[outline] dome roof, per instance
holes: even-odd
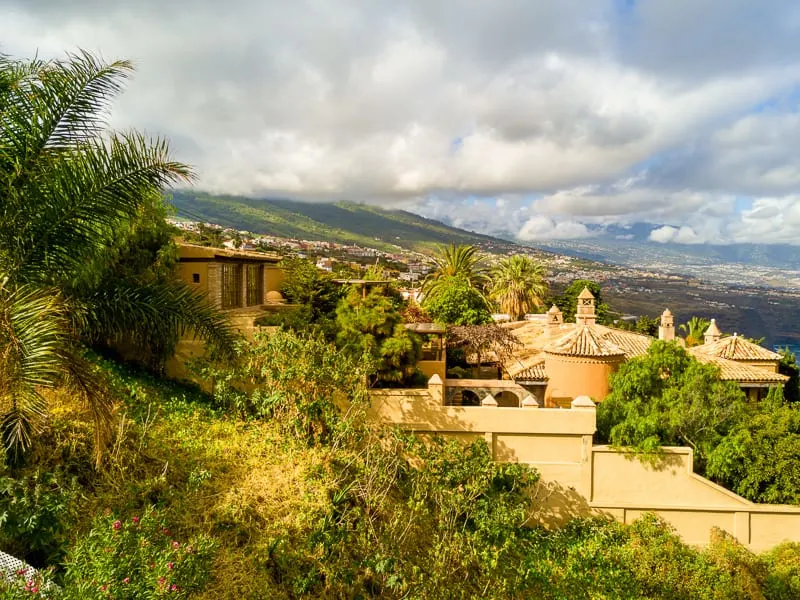
[[[274,290],[266,293],[265,297],[267,302],[281,302],[285,299],[280,292]]]
[[[544,350],[547,354],[587,357],[623,357],[626,353],[615,344],[603,338],[601,333],[591,325],[585,324],[575,328],[567,334],[545,346]]]

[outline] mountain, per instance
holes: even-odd
[[[201,192],[176,191],[168,201],[175,207],[178,216],[198,221],[206,221],[241,230],[282,237],[312,240],[324,240],[347,244],[360,244],[387,250],[397,246],[419,251],[429,250],[438,245],[451,243],[476,245],[487,251],[503,251],[517,246],[512,242],[463,230],[401,210],[388,210],[369,205],[348,202],[328,203],[316,203],[277,199],[257,199],[226,195],[213,195]]]
[[[661,243],[650,240],[650,234],[662,226],[643,223],[637,223],[626,227],[614,225],[603,228],[589,228],[594,235],[585,239],[551,241],[533,244],[560,253],[631,266],[646,266],[650,264],[673,264],[677,267],[728,264],[736,264],[748,266],[792,270],[800,270],[800,247],[784,244],[767,244],[737,243],[724,245],[718,244],[697,244]]]

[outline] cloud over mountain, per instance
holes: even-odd
[[[590,225],[641,222],[664,224],[660,236],[704,242],[799,240],[800,130],[800,7],[795,2],[728,0],[565,0],[560,2],[423,0],[359,2],[250,0],[111,3],[95,0],[0,0],[0,51],[19,56],[57,56],[80,47],[136,61],[139,70],[114,112],[114,124],[169,136],[179,158],[197,165],[202,188],[234,193],[320,199],[351,199],[404,205],[484,231],[504,231],[530,240],[587,235]]]

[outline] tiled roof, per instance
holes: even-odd
[[[550,380],[545,368],[544,362],[540,362],[516,374],[513,378],[515,382],[526,381],[540,381],[545,382]]]
[[[519,378],[519,374],[524,372],[531,368],[539,365],[543,365],[544,358],[542,352],[536,352],[524,355],[517,354],[507,359],[503,365],[503,367],[507,375],[514,379]]]
[[[600,333],[603,339],[611,342],[622,350],[628,360],[635,357],[645,355],[654,338],[641,334],[632,332],[598,325],[596,328]]]
[[[744,364],[716,356],[707,355],[702,353],[695,353],[697,360],[703,363],[717,365],[720,369],[720,376],[721,380],[736,381],[742,383],[782,384],[790,379],[785,375],[769,371],[765,369]]]
[[[735,335],[733,336],[725,337],[709,344],[705,344],[692,348],[693,354],[700,353],[731,360],[753,360],[776,361],[780,360],[780,355],[741,337]]]
[[[581,324],[568,333],[550,343],[544,348],[545,352],[552,354],[585,357],[603,357],[624,356],[625,352],[612,342],[603,338],[601,332],[592,325]]]

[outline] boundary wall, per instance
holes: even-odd
[[[410,390],[373,390],[370,414],[381,421],[421,434],[436,433],[466,441],[485,439],[495,461],[528,463],[541,473],[541,482],[535,492],[537,511],[533,518],[547,526],[557,526],[572,518],[603,514],[628,524],[647,512],[655,513],[671,524],[688,544],[708,544],[711,527],[720,527],[753,551],[767,550],[784,541],[800,541],[800,506],[755,504],[694,473],[692,449],[680,447],[665,448],[663,458],[656,464],[648,464],[606,446],[593,446],[592,437],[596,428],[596,407],[587,397],[573,399],[570,409],[529,407],[513,408],[493,406],[444,406],[444,382],[434,375],[426,388]]]

